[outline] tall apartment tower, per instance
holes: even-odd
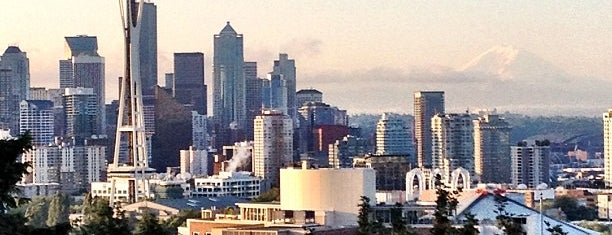
[[[389,113],[383,113],[377,124],[376,131],[376,155],[404,155],[413,157],[412,139],[410,134],[410,130],[406,121],[401,119],[400,115]]]
[[[155,4],[150,2],[146,2],[143,4],[140,29],[139,54],[140,62],[139,66],[142,83],[143,93],[145,95],[154,95],[154,88],[158,82],[157,59],[157,8]]]
[[[444,96],[444,91],[419,91],[414,93],[414,139],[416,147],[416,153],[418,166],[421,167],[428,168],[432,166],[432,147],[431,118],[436,114],[441,114],[445,113]]]
[[[48,100],[23,100],[20,104],[19,120],[20,122],[20,131],[22,134],[29,130],[32,140],[32,144],[36,146],[41,145],[45,145],[53,142],[54,130],[54,106],[52,101]]]
[[[28,97],[30,83],[29,64],[29,60],[26,53],[22,51],[16,46],[9,46],[0,57],[0,129],[10,129],[10,134],[14,136],[20,133],[19,126],[19,118],[20,102]]]
[[[451,172],[460,167],[469,171],[472,177],[474,174],[474,145],[472,117],[468,114],[436,114],[431,118],[432,134],[432,150],[433,168],[441,169],[444,174],[442,179],[449,179]]]
[[[603,115],[603,120],[604,142],[604,167],[605,165],[604,179],[607,186],[612,185],[612,109],[610,109],[605,113]]]
[[[263,83],[262,80],[257,77],[257,62],[245,62],[244,66],[246,85],[246,118],[247,120],[245,128],[245,134],[247,140],[253,140],[254,136],[253,130],[255,117],[261,113],[262,105],[262,87]]]
[[[474,155],[475,173],[482,183],[509,183],[511,180],[511,169],[507,166],[511,164],[510,152],[510,137],[511,127],[505,120],[498,115],[486,114],[473,121],[474,131]]]
[[[293,156],[293,124],[292,120],[289,116],[285,115],[280,112],[271,110],[267,110],[255,118],[254,126],[254,133],[255,135],[253,151],[253,172],[256,177],[260,177],[268,181],[270,185],[278,187],[280,184],[280,167],[291,165]]]
[[[520,146],[511,146],[511,156],[512,184],[516,186],[520,184],[524,184],[529,188],[535,188],[540,184],[544,183],[549,184],[550,182],[549,178],[550,158],[550,148],[547,144],[537,143],[537,140],[535,145],[528,146],[525,142],[521,143]]]
[[[263,93],[262,97],[263,103],[264,108],[277,110],[282,112],[287,115],[289,115],[289,108],[287,101],[288,93],[288,84],[287,80],[285,80],[283,75],[277,74],[269,74],[264,84],[262,89]]]
[[[221,146],[230,145],[237,140],[229,132],[239,132],[246,127],[246,112],[245,89],[246,83],[244,73],[243,38],[243,34],[237,34],[228,21],[226,25],[218,34],[214,35],[213,82],[213,115],[215,124],[216,140],[215,146],[221,149]]]
[[[96,134],[97,133],[96,116],[99,116],[98,111],[97,97],[92,88],[66,88],[64,94],[64,102],[63,104],[65,112],[65,116],[66,136],[68,137],[77,139],[79,142]]]
[[[174,53],[174,74],[173,95],[178,102],[203,115],[207,115],[206,94],[206,86],[204,82],[204,54],[199,52],[194,52],[190,53]]]
[[[72,37],[65,37],[65,50],[66,52],[65,59],[59,61],[60,73],[60,88],[74,88],[78,87],[87,88],[92,88],[97,100],[97,113],[100,114],[95,117],[96,127],[96,134],[105,134],[106,127],[105,112],[105,62],[104,57],[100,56],[97,51],[98,49],[97,38],[94,36],[79,35]]]
[[[286,53],[279,54],[279,59],[274,61],[273,71],[270,73],[273,75],[282,75],[282,79],[284,80],[287,95],[285,101],[287,108],[287,114],[295,120],[296,120],[297,116],[297,110],[299,107],[296,101],[296,71],[295,60],[289,58]]]

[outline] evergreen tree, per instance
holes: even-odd
[[[370,223],[371,211],[370,200],[369,198],[365,196],[361,196],[360,201],[362,201],[358,204],[359,208],[358,219],[358,224],[359,226],[357,234],[360,235],[368,235],[370,234],[371,222]]]
[[[402,208],[400,203],[396,203],[392,209],[391,207],[390,214],[390,218],[392,227],[391,232],[392,235],[410,235],[417,234],[410,228],[408,228],[402,218]]]
[[[171,233],[168,228],[167,228],[160,223],[155,215],[147,211],[142,214],[142,218],[138,222],[134,231],[134,235],[170,235]]]
[[[445,185],[441,181],[441,176],[436,174],[435,179],[435,184],[437,197],[436,202],[436,206],[434,214],[433,227],[430,231],[434,235],[438,235],[457,234],[459,231],[453,227],[450,218],[455,210],[458,203],[456,196],[459,193],[456,191],[450,192],[445,189]]]
[[[47,226],[53,226],[64,223],[68,223],[69,221],[68,216],[69,218],[69,203],[68,198],[60,193],[57,193],[51,200],[50,205],[49,203],[48,217],[46,221]]]
[[[568,233],[563,230],[561,226],[562,225],[556,225],[551,227],[551,225],[548,221],[544,221],[545,224],[547,228],[546,231],[550,232],[551,235],[567,235]]]
[[[24,216],[28,219],[28,225],[38,228],[47,227],[46,222],[48,218],[49,204],[48,200],[44,197],[36,197],[29,203]]]
[[[27,168],[31,165],[30,162],[22,163],[18,160],[21,155],[32,149],[31,138],[28,132],[27,132],[15,139],[0,140],[0,216],[6,213],[8,209],[15,208],[25,201],[15,198],[13,195],[18,192],[16,185],[21,179],[24,174],[28,174]]]
[[[469,212],[466,212],[465,215],[466,220],[463,226],[460,230],[462,235],[476,235],[480,233],[478,229],[476,229],[476,226],[478,226],[478,221],[475,217],[475,215]]]
[[[128,221],[125,217],[124,213],[118,208],[110,208],[108,200],[97,198],[92,200],[91,205],[86,205],[83,223],[84,223],[77,232],[77,234],[88,235],[100,235],[104,234],[123,235],[127,235],[131,234],[128,224]]]
[[[495,211],[497,214],[496,218],[497,222],[497,227],[503,230],[505,234],[510,235],[520,235],[524,234],[521,224],[512,219],[513,214],[509,213],[505,209],[507,203],[507,199],[504,195],[495,194],[496,209]]]

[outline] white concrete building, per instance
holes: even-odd
[[[183,173],[188,173],[194,176],[208,176],[208,152],[204,149],[198,149],[193,146],[189,146],[189,150],[180,150],[180,171],[183,175]]]
[[[256,176],[268,181],[273,186],[278,186],[280,179],[279,171],[281,167],[290,165],[292,163],[293,151],[293,123],[290,117],[274,110],[266,110],[260,115],[256,116],[254,123],[253,169],[255,176]]]
[[[604,149],[604,168],[605,166],[604,175],[604,180],[607,186],[612,185],[612,109],[609,109],[608,112],[604,113],[603,116]]]
[[[431,118],[432,142],[432,149],[433,169],[437,168],[442,170],[443,179],[450,179],[450,173],[456,169],[461,167],[469,171],[472,177],[474,174],[474,144],[472,118],[469,114],[436,114]]]
[[[375,186],[376,178],[375,171],[370,168],[325,168],[317,169],[288,168],[280,170],[281,180],[280,194],[281,200],[281,210],[290,211],[314,211],[316,223],[330,225],[350,225],[357,224],[358,206],[361,196],[365,196],[371,199],[370,203],[375,204],[376,192]]]
[[[406,120],[402,120],[399,115],[390,113],[383,113],[382,117],[379,120],[376,127],[376,155],[409,155],[411,160],[416,160],[414,157],[414,149],[412,145],[412,137]]]
[[[528,146],[524,146],[511,146],[511,170],[512,184],[516,186],[517,185],[523,184],[530,188],[534,188],[542,183],[549,184],[550,182],[549,176],[550,158],[550,146],[542,146],[534,145]]]
[[[192,192],[192,196],[197,197],[217,197],[232,196],[251,199],[257,197],[261,192],[261,178],[251,176],[251,172],[221,172],[217,175],[204,178],[194,178],[194,186]]]
[[[192,111],[192,146],[199,150],[206,150],[208,146],[207,123],[207,116],[204,114],[200,114],[196,111]]]

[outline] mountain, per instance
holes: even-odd
[[[477,56],[458,70],[461,72],[471,74],[480,74],[490,76],[494,76],[500,80],[509,81],[564,81],[568,80],[569,76],[565,71],[558,67],[530,52],[507,45],[494,47]]]

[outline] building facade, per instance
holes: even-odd
[[[268,181],[273,186],[279,186],[280,176],[279,171],[282,167],[290,165],[293,161],[293,124],[292,120],[289,116],[285,115],[278,111],[267,110],[255,118],[253,154],[253,169],[254,175]]]
[[[74,138],[80,141],[90,137],[98,133],[96,120],[99,115],[97,102],[99,102],[92,88],[82,88],[66,88],[64,94],[65,125],[66,127],[66,136],[70,138]]]
[[[229,133],[229,129],[238,130],[243,130],[246,125],[246,109],[245,90],[246,83],[244,73],[243,38],[243,34],[238,34],[231,26],[229,21],[219,34],[214,35],[213,82],[213,115],[215,123],[215,129],[218,136],[215,144],[218,148],[236,142]]]
[[[519,146],[511,146],[511,170],[512,184],[516,186],[522,184],[526,185],[529,188],[534,188],[543,183],[549,184],[550,182],[549,172],[550,168],[550,146],[541,143],[529,146],[524,142]]]
[[[208,174],[209,163],[208,154],[207,150],[203,149],[198,149],[190,145],[189,150],[180,150],[180,173],[188,173],[194,176],[207,176]]]
[[[612,109],[610,109],[605,113],[603,114],[603,118],[604,148],[604,179],[607,186],[612,185]]]
[[[329,168],[348,168],[352,167],[354,157],[360,157],[364,156],[367,152],[367,143],[365,139],[354,136],[349,135],[344,137],[340,140],[336,140],[335,143],[329,145]]]
[[[450,179],[450,173],[460,167],[469,171],[472,177],[474,174],[474,145],[472,117],[468,114],[436,114],[431,118],[432,146],[432,157],[433,161],[432,167],[442,170],[443,175],[443,179]]]
[[[0,57],[0,128],[6,129],[10,130],[11,135],[15,136],[20,133],[19,126],[19,118],[20,102],[28,97],[30,83],[29,64],[29,60],[26,53],[20,50],[20,48],[16,46],[9,46]]]
[[[480,182],[485,183],[509,183],[511,180],[511,169],[507,166],[511,164],[510,151],[510,137],[511,127],[505,120],[498,115],[486,114],[473,121],[474,131],[474,155],[475,173],[476,177],[480,178]]]
[[[245,62],[244,66],[246,85],[246,119],[245,134],[247,140],[253,140],[253,126],[255,118],[257,115],[261,114],[262,108],[262,93],[263,79],[258,79],[257,68],[257,62]]]
[[[406,121],[396,114],[387,113],[383,113],[376,126],[376,155],[404,155],[409,157],[408,161],[416,166],[416,160],[414,157],[414,149],[412,145],[412,141],[411,132]]]
[[[194,178],[194,186],[192,192],[192,196],[197,197],[216,197],[233,196],[248,199],[252,199],[260,195],[261,191],[261,183],[262,179],[258,177],[252,177],[250,172],[219,172],[219,175],[216,175],[204,178]]]
[[[53,103],[49,100],[23,100],[20,104],[19,120],[20,122],[20,132],[22,134],[29,130],[33,145],[45,145],[53,142],[55,120],[54,119],[54,114]]]
[[[436,114],[441,114],[445,113],[444,96],[444,91],[419,91],[414,93],[414,139],[416,147],[416,155],[419,168],[420,167],[430,168],[433,164],[432,159],[432,149],[431,118]]]
[[[281,53],[279,55],[279,59],[274,61],[273,71],[270,73],[273,75],[281,75],[284,85],[286,92],[286,97],[284,103],[286,104],[287,110],[286,114],[290,116],[295,121],[297,117],[297,109],[299,108],[296,102],[296,71],[295,60],[289,58],[287,54]]]
[[[204,70],[204,54],[199,52],[195,52],[191,53],[174,53],[174,72],[173,95],[178,102],[199,113],[205,115],[207,114],[206,95],[207,91],[206,90]]]

